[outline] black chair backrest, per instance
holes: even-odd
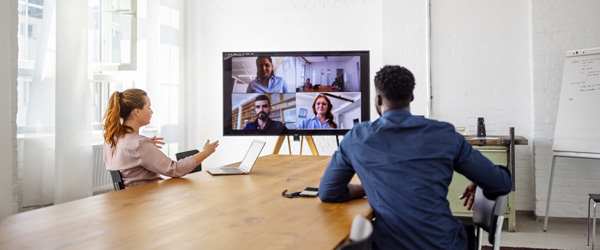
[[[195,150],[191,150],[182,152],[176,154],[176,159],[179,160],[183,159],[196,154],[200,152],[199,151],[194,149]],[[201,164],[197,166],[191,173],[197,172],[202,170],[202,166]]]
[[[117,191],[125,189],[125,185],[121,175],[120,171],[116,170],[109,170],[109,172],[111,176],[114,190]]]

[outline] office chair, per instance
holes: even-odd
[[[356,215],[353,220],[350,233],[349,238],[336,249],[339,250],[371,250],[372,243],[372,239],[373,227],[370,221],[360,215]]]
[[[109,172],[111,176],[114,190],[117,191],[125,189],[125,185],[121,175],[120,171],[116,170],[109,170]]]
[[[507,199],[507,195],[498,196],[495,200],[491,200],[485,197],[481,188],[477,186],[473,208],[473,221],[476,230],[477,244],[477,249],[481,249],[482,243],[482,230],[488,231],[488,242],[493,245],[494,250],[500,250],[502,226],[504,219],[504,214],[506,207]]]

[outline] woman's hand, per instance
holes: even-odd
[[[471,184],[467,186],[464,192],[460,198],[461,200],[464,199],[464,201],[463,205],[469,210],[471,210],[473,206],[475,196],[476,186],[474,183],[471,183]]]
[[[209,142],[211,141],[207,140],[203,148],[203,152],[205,152],[209,155],[215,152],[217,147],[218,147],[219,143],[219,141],[218,140],[211,143]]]
[[[161,148],[163,147],[161,146],[165,144],[164,139],[165,138],[161,137],[154,136],[151,138],[150,139],[155,146],[160,149]]]

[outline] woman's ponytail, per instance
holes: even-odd
[[[116,140],[119,136],[123,134],[124,127],[121,123],[120,110],[121,110],[120,103],[120,94],[117,90],[110,96],[109,100],[107,112],[105,113],[104,124],[104,138],[105,142],[113,147],[116,145]]]

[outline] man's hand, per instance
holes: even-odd
[[[161,137],[154,136],[151,138],[150,139],[155,146],[160,149],[161,148],[163,147],[161,146],[165,144],[164,139],[165,138]]]
[[[471,183],[471,184],[467,186],[464,192],[459,199],[464,200],[463,206],[464,206],[469,210],[471,210],[473,206],[475,196],[476,186],[474,183]]]

